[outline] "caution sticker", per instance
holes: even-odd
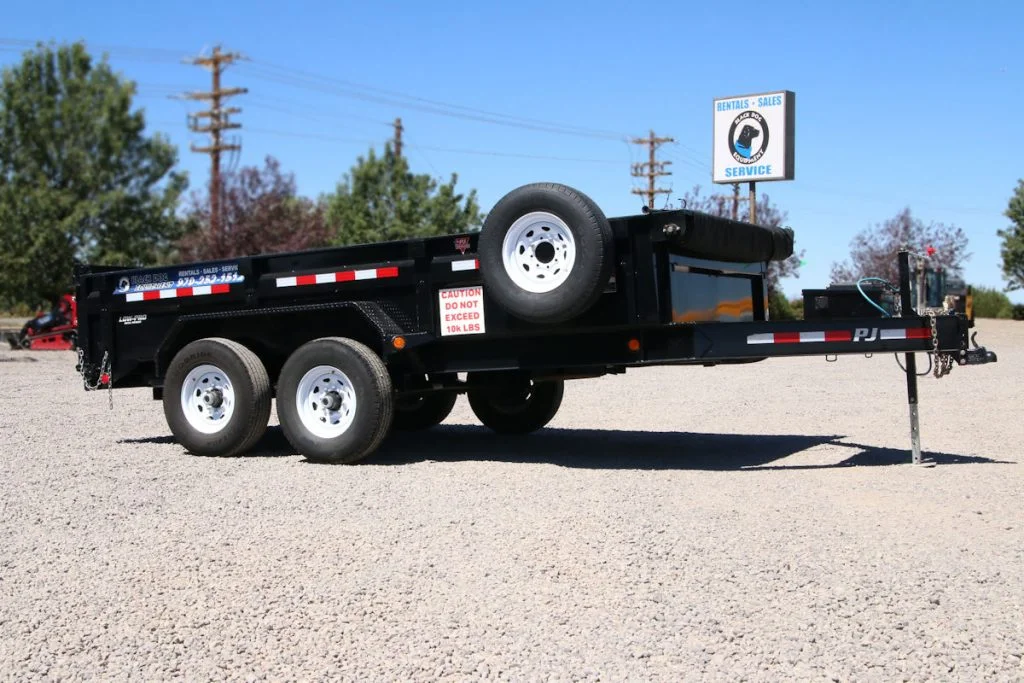
[[[473,334],[485,333],[485,319],[483,301],[483,290],[481,286],[471,286],[439,290],[439,310],[442,336]]]

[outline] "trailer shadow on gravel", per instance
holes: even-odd
[[[443,425],[427,432],[391,435],[375,455],[364,461],[365,465],[400,465],[426,461],[450,462],[469,461],[496,461],[514,463],[541,463],[575,468],[660,470],[669,469],[718,470],[798,470],[907,464],[910,458],[909,450],[845,442],[842,435],[798,435],[720,434],[680,432],[657,432],[607,429],[571,429],[551,428],[523,437],[498,436],[483,428],[465,425]],[[939,465],[970,464],[1015,464],[977,456],[927,452],[925,458]],[[825,446],[833,446],[840,450],[838,454],[807,451]],[[792,460],[781,465],[781,460],[800,455]]]
[[[550,464],[570,468],[648,470],[774,470],[789,471],[908,464],[910,456],[908,450],[845,442],[843,435],[781,435],[635,431],[631,430],[549,428],[527,436],[499,436],[484,428],[470,425],[443,425],[424,432],[396,433],[390,435],[377,452],[359,465],[397,466],[423,462],[498,462],[532,464]],[[298,454],[288,442],[279,426],[272,426],[251,451],[240,457],[293,457]],[[938,465],[1016,463],[975,456],[927,452],[925,458]],[[176,444],[171,435],[123,440],[119,443]],[[837,453],[813,452],[816,448],[830,446],[841,450]]]

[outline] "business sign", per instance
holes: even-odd
[[[154,291],[174,290],[180,288],[228,285],[244,282],[245,278],[239,271],[239,266],[237,262],[205,264],[193,267],[178,267],[170,269],[144,271],[120,277],[113,294],[128,295]]]
[[[794,173],[795,93],[788,91],[775,92],[714,99],[713,160],[713,183],[731,183],[757,181],[793,180]]]

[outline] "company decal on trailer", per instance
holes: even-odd
[[[118,320],[119,324],[127,326],[140,324],[148,319],[146,314],[136,314],[121,316]]]
[[[485,332],[485,318],[483,302],[483,288],[479,286],[444,289],[439,291],[439,311],[442,336],[474,334],[480,334]]]
[[[245,282],[245,278],[239,271],[238,263],[229,263],[206,265],[193,268],[180,268],[162,271],[142,272],[121,277],[113,293],[125,296],[126,301],[131,302],[228,293],[232,285]]]
[[[338,283],[356,281],[394,278],[399,276],[399,269],[395,267],[381,267],[376,268],[330,272],[276,278],[276,284],[277,288]]]
[[[454,245],[456,249],[460,252],[460,254],[464,255],[471,245],[469,236],[460,236],[454,238]]]
[[[932,331],[928,328],[908,328],[890,329],[868,328],[857,328],[853,330],[841,330],[802,332],[784,332],[753,334],[747,337],[747,344],[825,343],[830,342],[868,342],[898,340],[929,339]]]

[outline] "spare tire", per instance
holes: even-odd
[[[494,207],[485,220],[478,245],[481,276],[489,296],[511,315],[531,323],[558,323],[577,317],[591,307],[601,295],[613,271],[614,253],[613,235],[609,222],[595,202],[581,192],[561,184],[539,183],[520,187],[508,193]]]

